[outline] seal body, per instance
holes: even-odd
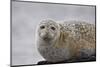
[[[44,20],[46,21],[42,21],[40,24],[39,29],[38,27],[37,42],[38,50],[39,52],[46,61],[53,62],[59,62],[67,60],[69,60],[77,58],[81,58],[85,57],[86,58],[90,57],[95,54],[95,25],[84,22],[77,21],[76,23],[76,21],[68,22],[61,23],[57,23],[52,20]]]

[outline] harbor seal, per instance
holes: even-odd
[[[87,58],[93,56],[91,55],[95,55],[95,25],[93,24],[88,23],[80,21],[70,21],[66,22],[68,21],[61,23],[57,23],[57,22],[53,20],[47,20],[49,19],[41,21],[39,25],[38,24],[37,33],[37,38],[36,42],[37,44],[35,45],[39,46],[37,48],[39,52],[46,61],[55,63],[58,62],[64,61],[66,60],[70,60],[78,58]]]

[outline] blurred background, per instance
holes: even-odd
[[[84,21],[95,24],[95,7],[93,6],[81,6],[73,5],[53,4],[42,3],[30,2],[24,2],[16,1],[12,1],[12,11],[11,9],[12,13],[12,65],[22,65],[33,64],[37,64],[37,62],[44,60],[40,54],[39,55],[38,51],[36,47],[35,40],[35,34],[36,28],[38,24],[41,20],[51,18],[49,19],[54,19],[56,21],[64,21],[73,20]]]

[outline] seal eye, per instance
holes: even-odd
[[[55,30],[55,27],[51,27],[52,30]]]
[[[44,29],[46,27],[44,26],[40,26],[41,29]]]

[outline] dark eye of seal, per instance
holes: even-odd
[[[40,26],[41,29],[44,29],[46,27],[44,26]]]
[[[55,27],[51,27],[52,30],[55,30]]]

